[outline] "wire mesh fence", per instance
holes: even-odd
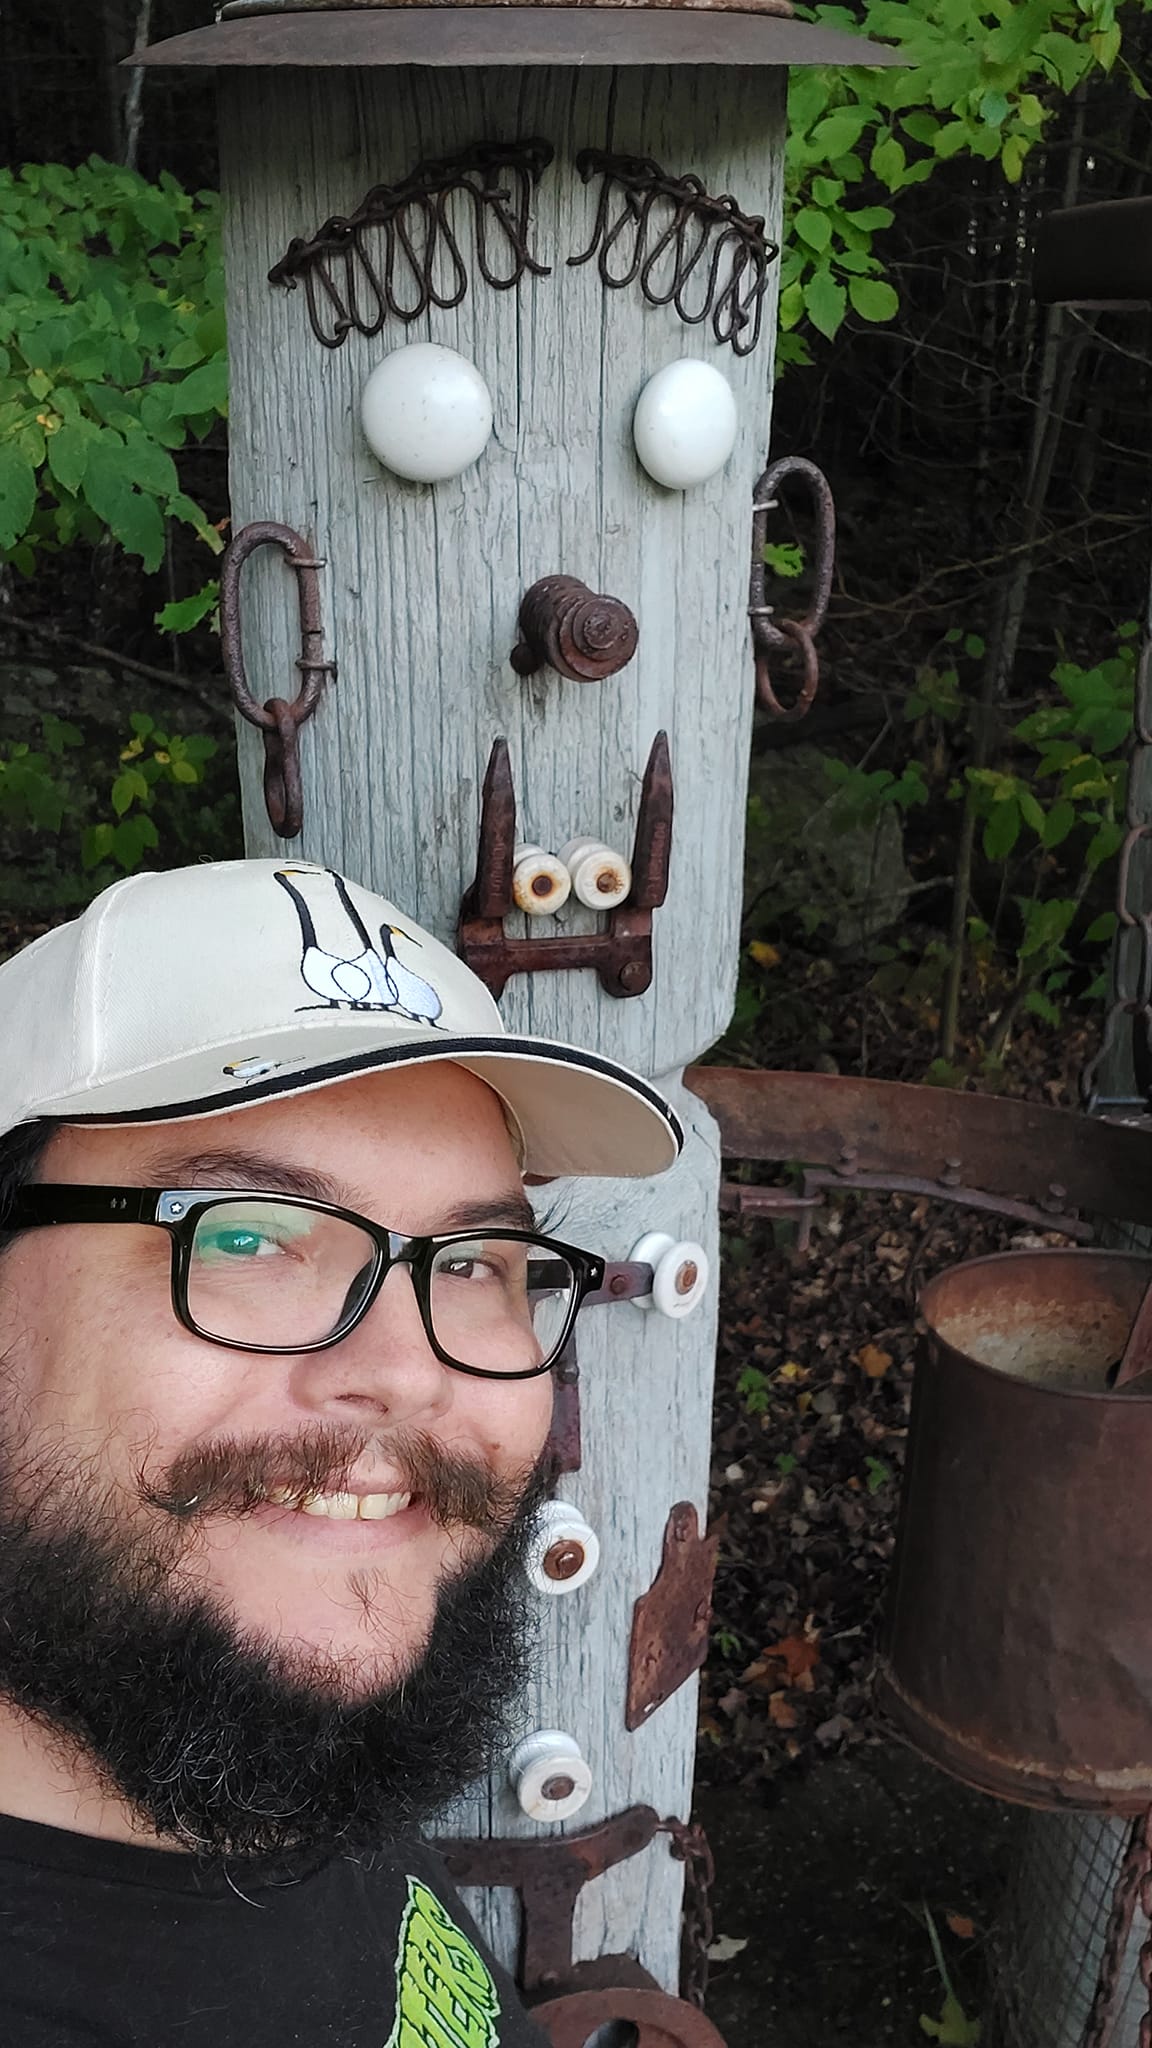
[[[1003,1904],[993,1960],[993,1998],[984,2048],[1083,2048],[1119,1873],[1131,1832],[1131,1820],[1087,1814],[1044,1813],[1030,1814]],[[1101,2048],[1136,2048],[1145,1997],[1138,1972],[1139,1952],[1149,1927],[1138,1906],[1124,1947],[1109,2032]]]

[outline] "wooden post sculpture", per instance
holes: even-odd
[[[683,1163],[660,1184],[552,1184],[540,1196],[568,1236],[654,1270],[649,1299],[590,1309],[558,1382],[556,1439],[565,1476],[535,1574],[544,1621],[539,1673],[510,1768],[447,1817],[453,1863],[491,1940],[537,1999],[613,1983],[677,1987],[698,1668],[706,1645],[714,1546],[703,1538],[715,1329],[716,1125],[678,1077],[726,1028],[736,984],[746,766],[755,684],[795,695],[814,684],[813,621],[773,625],[751,575],[769,427],[787,63],[893,61],[891,52],[790,20],[788,0],[749,0],[750,12],[703,6],[331,6],[328,0],[233,0],[216,25],[155,48],[146,62],[219,66],[230,344],[233,546],[224,588],[225,652],[240,712],[247,847],[345,871],[386,892],[468,957],[498,993],[511,1028],[544,1032],[627,1061],[669,1090],[689,1131]],[[396,935],[400,967],[419,977],[419,956]]]

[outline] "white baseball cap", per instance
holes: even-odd
[[[52,929],[0,968],[0,1133],[44,1117],[71,1123],[140,1123],[212,1115],[261,1100],[320,1088],[364,1072],[447,1060],[477,1075],[501,1098],[520,1137],[523,1170],[543,1176],[647,1176],[666,1169],[682,1149],[682,1130],[671,1107],[649,1083],[609,1059],[558,1043],[508,1034],[490,992],[462,961],[385,899],[317,864],[251,859],[133,875],[101,893],[79,919]]]

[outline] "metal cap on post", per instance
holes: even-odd
[[[233,0],[215,24],[168,39],[126,61],[147,66],[355,67],[412,64],[435,66],[680,65],[801,66],[827,63],[884,66],[906,63],[899,51],[835,30],[792,19],[788,0],[758,0],[737,10],[715,6],[712,1],[585,0],[576,7],[547,0],[525,5],[477,5],[471,0],[434,0],[434,5],[351,0],[336,8],[326,0]]]

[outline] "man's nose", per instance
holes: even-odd
[[[376,1420],[385,1413],[393,1423],[424,1421],[444,1413],[451,1406],[454,1375],[433,1352],[420,1313],[411,1268],[404,1262],[393,1265],[369,1311],[346,1337],[326,1350],[301,1355],[291,1374],[296,1397],[319,1413],[332,1412],[347,1420],[357,1411]]]

